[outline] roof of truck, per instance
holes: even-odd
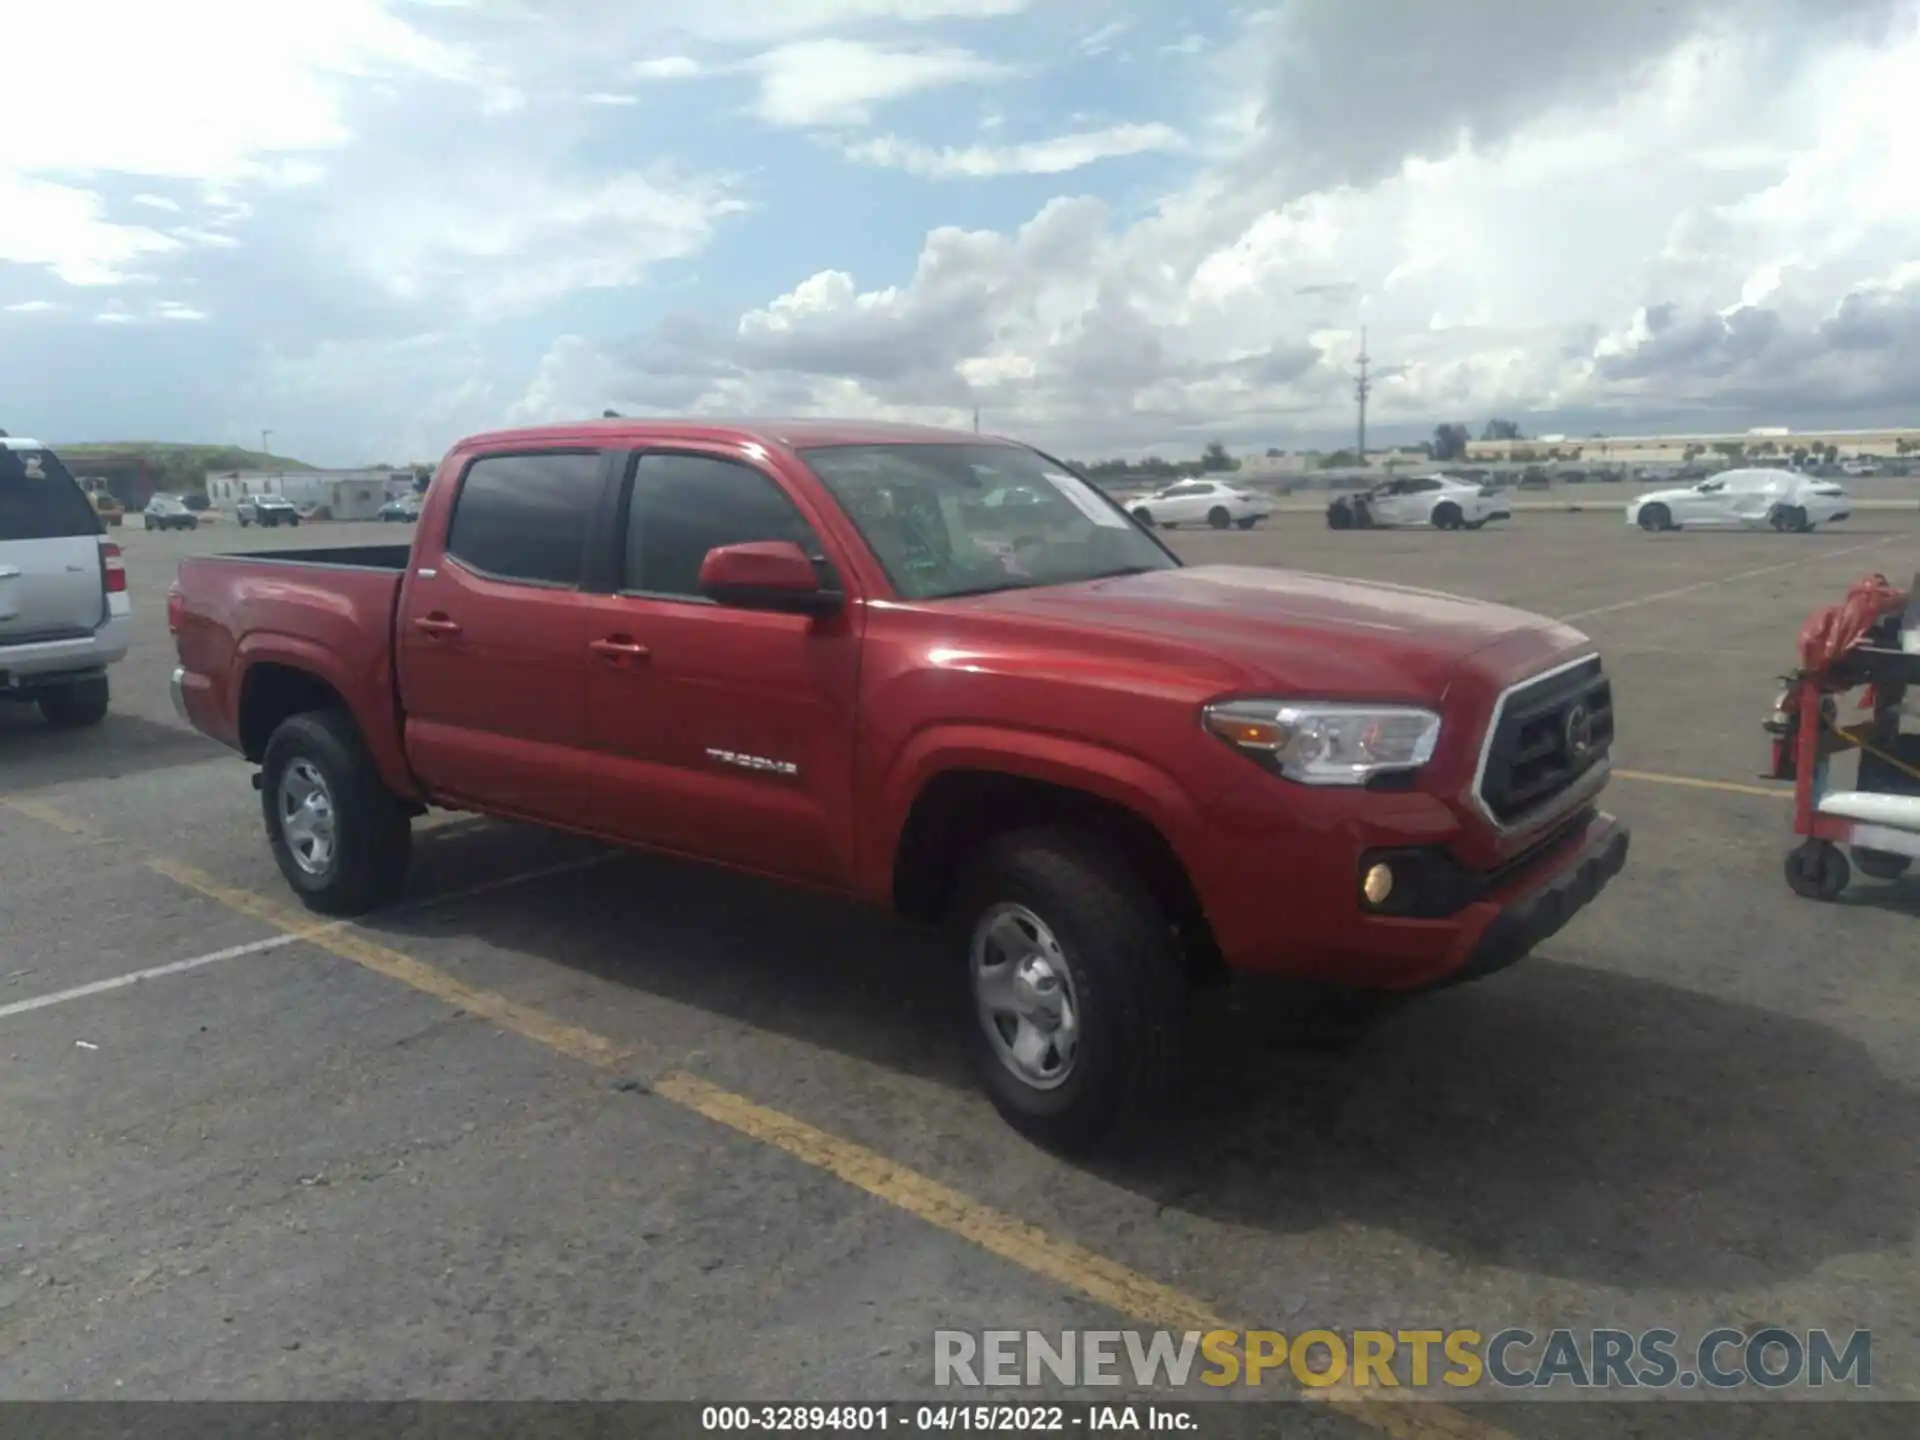
[[[840,445],[970,443],[1003,445],[1015,443],[1001,437],[954,429],[876,420],[817,418],[716,418],[624,417],[567,422],[483,433],[465,438],[457,448],[492,448],[503,445],[547,443],[585,439],[597,444],[670,438],[777,446],[789,449]]]
[[[12,450],[43,450],[48,448],[38,441],[30,438],[24,437],[0,435],[0,448]]]

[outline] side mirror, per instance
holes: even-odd
[[[823,589],[815,566],[799,546],[789,541],[764,541],[717,547],[706,553],[697,579],[700,593],[720,604],[742,608],[825,616],[839,609],[845,599],[840,593]]]

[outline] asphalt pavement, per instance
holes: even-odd
[[[834,1399],[932,1397],[935,1330],[1261,1327],[1428,1329],[1872,1329],[1874,1396],[1920,1400],[1915,1214],[1920,1195],[1920,881],[1856,884],[1831,907],[1793,898],[1781,878],[1790,818],[1760,727],[1804,616],[1872,569],[1903,583],[1920,567],[1920,519],[1880,512],[1814,535],[1639,535],[1610,514],[1529,516],[1477,533],[1334,533],[1307,516],[1254,531],[1170,536],[1191,561],[1272,564],[1428,586],[1568,617],[1600,643],[1614,678],[1620,733],[1607,804],[1635,830],[1627,872],[1542,953],[1495,979],[1421,1001],[1342,1054],[1288,1049],[1216,1014],[1181,1122],[1145,1157],[1078,1167],[1026,1146],[999,1121],[967,1076],[953,969],[922,933],[746,880],[464,816],[425,827],[406,905],[358,925],[324,926],[296,906],[269,858],[246,764],[180,726],[169,709],[163,591],[184,554],[398,539],[399,526],[310,525],[292,533],[123,531],[137,636],[100,729],[54,735],[29,711],[0,708],[0,1386],[6,1399]],[[1615,1411],[1487,1406],[1322,1407],[1307,1433],[1625,1434]]]

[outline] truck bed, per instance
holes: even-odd
[[[182,665],[183,702],[195,726],[239,750],[256,750],[261,740],[242,718],[244,693],[252,677],[271,675],[277,666],[315,676],[331,686],[354,714],[389,783],[402,786],[407,775],[399,736],[393,648],[394,620],[412,549],[403,544],[237,552],[185,559],[178,568],[177,644]]]

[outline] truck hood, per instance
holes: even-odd
[[[1581,634],[1537,614],[1435,591],[1262,567],[1208,565],[1188,567],[1076,584],[999,592],[972,602],[994,614],[1116,632],[1150,645],[1174,646],[1212,656],[1238,670],[1239,684],[1275,683],[1296,694],[1308,688],[1348,696],[1437,698],[1466,657],[1524,633],[1537,632],[1542,643],[1527,650],[1569,649],[1583,642]]]

